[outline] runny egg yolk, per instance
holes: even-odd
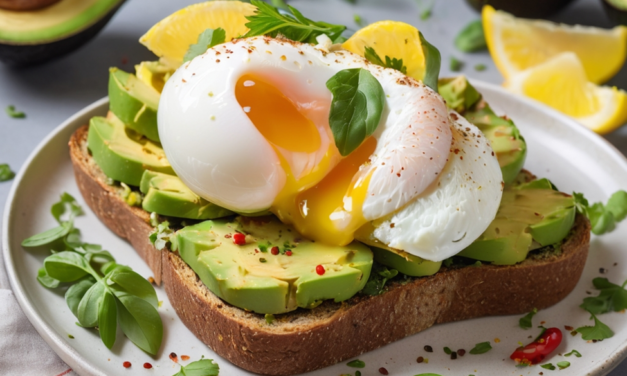
[[[367,222],[363,216],[362,209],[371,175],[361,176],[357,173],[376,148],[376,140],[370,136],[357,150],[342,159],[338,158],[339,154],[332,141],[317,165],[302,176],[294,176],[287,160],[291,153],[316,153],[323,147],[319,128],[300,111],[298,106],[270,82],[253,74],[245,74],[236,83],[235,94],[238,102],[256,128],[273,147],[278,156],[286,176],[286,183],[275,199],[270,209],[282,222],[294,225],[301,234],[313,240],[332,245],[346,245],[354,239],[354,232]],[[329,124],[324,124],[326,130]]]

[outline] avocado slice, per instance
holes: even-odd
[[[243,309],[264,314],[276,314],[292,311],[298,308],[313,308],[324,300],[331,299],[337,302],[348,299],[362,289],[369,278],[373,257],[369,248],[357,241],[345,246],[328,246],[304,239],[291,227],[283,224],[274,217],[236,217],[233,221],[219,220],[207,221],[180,229],[172,238],[172,249],[177,250],[185,262],[191,267],[210,290],[228,303]],[[236,245],[232,239],[236,231],[246,235],[246,245]],[[324,274],[320,275],[316,272],[318,264],[325,268]],[[281,249],[277,256],[270,251],[274,245]]]
[[[128,73],[117,68],[110,68],[109,89],[110,110],[128,127],[145,136],[152,141],[159,141],[157,125],[157,111],[160,95],[155,89],[137,78],[135,75]]]
[[[372,248],[375,261],[381,264],[397,270],[406,275],[415,277],[428,276],[432,275],[438,272],[441,266],[442,262],[435,262],[423,259],[405,252],[397,252],[386,249],[375,247]]]
[[[17,12],[8,10],[0,9],[0,60],[12,66],[25,66],[41,63],[61,56],[74,50],[90,40],[104,27],[124,2],[124,0],[62,0],[56,3],[41,9]]]
[[[135,66],[136,77],[143,82],[155,89],[158,93],[162,92],[164,86],[167,81],[175,71],[175,69],[158,61],[145,61]]]
[[[513,122],[509,119],[497,116],[477,91],[468,81],[464,75],[453,78],[444,78],[439,81],[439,92],[447,102],[447,106],[463,115],[468,121],[476,125],[488,139],[496,155],[503,174],[503,179],[506,184],[511,183],[517,176],[522,169],[526,157],[527,147],[524,139]]]
[[[107,118],[101,117],[93,117],[90,121],[88,136],[88,147],[96,163],[109,178],[134,186],[139,186],[145,170],[152,170],[168,174],[175,174],[168,161],[163,150],[160,145],[152,142],[130,129],[126,128],[122,122],[111,114]]]
[[[529,251],[535,249],[560,242],[568,235],[574,223],[576,211],[573,197],[564,193],[557,191],[552,183],[546,179],[541,179],[518,185],[510,185],[505,188],[500,206],[495,219],[481,237],[457,255],[483,261],[487,261],[500,265],[511,265],[522,261],[526,258]]]
[[[145,196],[142,202],[143,209],[149,212],[154,212],[161,215],[200,220],[218,218],[228,216],[234,213],[203,199],[190,190],[177,176],[162,173],[154,171],[148,170],[144,171],[140,185],[140,190]]]

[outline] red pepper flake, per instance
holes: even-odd
[[[288,256],[292,256],[293,252],[290,250],[288,250],[284,253]]]
[[[132,362],[126,361],[124,362],[123,363],[123,367],[126,368],[130,368],[132,364],[130,363]]]
[[[146,362],[146,363],[143,364],[143,367],[146,369],[151,369],[153,367],[151,363]]]
[[[178,362],[178,358],[176,353],[172,352],[169,354],[169,358],[176,363]]]
[[[245,235],[241,233],[236,233],[234,234],[233,235],[233,240],[234,244],[239,245],[245,245],[246,243]]]
[[[325,273],[325,268],[321,265],[317,265],[316,268],[316,273],[319,275],[324,275]]]
[[[382,367],[380,368],[378,369],[380,370],[378,370],[380,374],[385,375],[389,375],[389,373],[386,368]]]
[[[279,248],[276,246],[275,246],[271,248],[271,254],[274,255],[278,255],[279,253]]]
[[[181,355],[181,360],[186,361],[190,359],[190,357],[186,355]]]

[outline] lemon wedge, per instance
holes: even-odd
[[[244,34],[249,30],[245,25],[248,21],[245,17],[254,14],[257,8],[251,4],[238,1],[209,1],[202,3],[191,5],[176,12],[155,24],[149,31],[140,38],[140,43],[144,44],[151,51],[171,65],[178,66],[182,64],[184,56],[190,45],[196,43],[199,35],[207,29],[223,28],[226,32],[226,42]]]
[[[627,27],[619,26],[609,30],[591,27],[562,25],[546,21],[521,19],[502,11],[496,11],[492,6],[484,6],[482,14],[485,35],[490,53],[497,67],[506,79],[521,71],[543,62],[563,52],[574,52],[581,60],[589,82],[600,83],[607,81],[619,71],[625,61],[627,53]]]
[[[598,86],[588,81],[584,66],[575,53],[567,52],[558,55],[545,62],[514,75],[504,83],[504,87],[516,93],[522,94],[546,104],[563,113],[572,117],[584,125],[598,133],[603,134],[610,132],[627,122],[627,93],[614,87]]]
[[[365,47],[371,47],[385,62],[385,56],[392,58],[403,59],[403,64],[407,69],[407,75],[419,80],[423,79],[425,72],[425,59],[418,31],[414,26],[402,22],[390,21],[379,21],[359,30],[348,39],[342,46],[344,49],[364,57]]]

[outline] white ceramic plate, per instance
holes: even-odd
[[[22,239],[56,225],[48,210],[62,192],[67,191],[83,202],[75,183],[67,146],[69,136],[92,116],[106,114],[108,102],[103,99],[86,108],[60,126],[38,146],[16,178],[6,206],[3,233],[3,249],[11,285],[22,308],[37,330],[58,355],[80,375],[117,375],[127,371],[121,366],[124,361],[132,362],[132,375],[173,375],[179,368],[167,356],[172,352],[189,355],[193,361],[203,356],[215,359],[221,367],[221,375],[249,375],[216,355],[202,343],[179,321],[162,288],[156,290],[163,302],[160,312],[165,326],[163,344],[157,358],[152,358],[141,351],[119,333],[117,342],[110,352],[101,342],[96,331],[79,328],[66,305],[61,291],[44,289],[35,279],[47,251],[24,249],[19,245]],[[526,167],[537,175],[550,178],[562,191],[583,191],[590,200],[606,200],[615,190],[627,188],[627,160],[606,141],[567,118],[541,105],[505,92],[499,87],[479,82],[474,83],[496,110],[513,118],[528,142],[529,152]],[[538,367],[516,368],[508,357],[520,342],[527,343],[539,330],[523,330],[518,327],[518,316],[501,316],[441,325],[361,356],[367,365],[361,375],[378,375],[379,367],[385,367],[390,375],[401,376],[430,372],[443,375],[535,375],[544,370]],[[539,312],[534,320],[535,325],[546,320],[545,326],[578,326],[590,324],[589,315],[577,306],[592,288],[591,280],[599,275],[599,267],[609,270],[604,276],[617,283],[622,283],[627,277],[627,253],[623,250],[627,240],[627,224],[623,223],[612,234],[592,239],[589,258],[582,278],[572,294],[555,306]],[[594,344],[566,334],[557,354],[576,349],[584,356],[565,358],[556,354],[546,362],[571,361],[567,375],[605,375],[625,357],[627,346],[627,322],[623,314],[611,313],[601,317],[616,333],[615,337]],[[76,220],[85,241],[102,244],[123,264],[128,264],[147,278],[151,272],[130,246],[102,225],[85,204],[86,215]],[[468,355],[453,361],[441,349],[445,347],[470,350],[475,344],[484,341],[491,341],[493,350],[483,355]],[[355,372],[343,363],[311,373],[311,375],[336,375]],[[415,362],[418,356],[429,358],[428,364]],[[423,349],[424,345],[431,345],[435,351],[427,354]],[[155,367],[146,371],[141,365],[148,361]]]

